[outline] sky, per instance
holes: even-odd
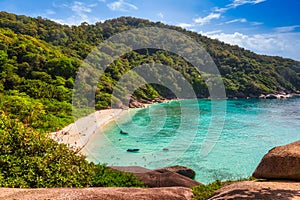
[[[300,0],[50,0],[46,1],[42,0],[0,0],[0,11],[3,11],[35,17],[40,16],[63,24],[76,25],[85,22],[92,24],[96,22],[123,16],[129,16],[147,19],[155,22],[160,21],[166,24],[180,26],[184,28],[218,40],[245,48],[260,54],[281,56],[294,59],[300,61]]]

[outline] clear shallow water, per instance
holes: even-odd
[[[206,184],[217,179],[223,180],[245,178],[250,176],[265,153],[275,146],[286,144],[300,139],[300,98],[292,98],[285,100],[267,100],[261,99],[212,101],[208,100],[188,100],[172,101],[168,103],[156,104],[146,109],[132,109],[118,120],[107,125],[101,133],[93,135],[87,146],[88,152],[87,159],[91,161],[105,163],[109,165],[137,165],[146,167],[151,169],[173,165],[181,165],[190,167],[196,171],[196,180]],[[129,148],[140,148],[139,153],[132,153],[125,151]],[[121,129],[128,132],[128,136],[120,134]]]

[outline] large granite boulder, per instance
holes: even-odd
[[[190,200],[193,195],[192,191],[188,188],[176,187],[170,188],[50,188],[28,189],[6,188],[0,188],[0,199],[11,200],[38,200],[42,199],[61,200],[94,200],[98,199],[105,200],[166,200]]]
[[[134,173],[135,176],[139,179],[146,185],[150,187],[172,187],[176,186],[181,187],[186,187],[190,188],[199,185],[200,183],[196,181],[182,175],[178,174],[177,173],[165,170],[161,170],[163,171],[154,171],[143,173]]]
[[[164,169],[165,168],[155,170],[151,170],[141,167],[136,166],[124,167],[110,166],[110,168],[116,170],[125,172],[130,173],[132,173],[139,179],[147,186],[152,188],[157,187],[176,187],[174,186],[182,187],[186,187],[190,188],[198,185],[202,183],[200,183],[185,176],[179,174],[175,172]]]
[[[175,165],[177,166],[172,166],[159,169],[154,170],[157,171],[159,171],[166,170],[174,172],[187,177],[191,179],[194,179],[195,177],[195,173],[196,175],[195,171],[190,168],[182,166],[181,166]]]
[[[209,200],[220,200],[229,199],[233,200],[250,199],[257,200],[255,199],[266,200],[286,200],[291,199],[296,200],[300,200],[300,182],[276,181],[270,182],[272,181],[267,181],[263,182],[259,181],[244,181],[240,182],[236,182],[229,185],[223,187],[215,192],[213,196]]]
[[[276,147],[272,149],[264,156],[252,175],[257,178],[270,179],[280,179],[295,180],[300,181],[300,141],[298,141],[287,145],[281,146]]]

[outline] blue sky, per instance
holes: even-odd
[[[295,59],[300,61],[300,0],[191,0],[90,0],[51,0],[47,1],[39,0],[0,0],[0,10],[18,14],[22,14],[35,17],[40,16],[62,23],[72,25],[77,25],[82,22],[95,23],[95,22],[122,16],[130,16],[148,19],[152,21],[160,21],[167,24],[180,26],[207,36],[212,38],[216,38],[227,43],[235,44],[260,54],[277,55]]]

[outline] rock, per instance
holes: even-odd
[[[0,199],[11,200],[38,200],[42,199],[61,200],[67,200],[71,199],[82,200],[93,200],[97,199],[106,200],[116,199],[121,200],[187,200],[191,199],[193,194],[190,188],[176,187],[170,188],[52,188],[28,189],[6,188],[0,188]]]
[[[274,200],[288,200],[286,199],[300,200],[300,182],[281,182],[277,181],[271,182],[247,181],[240,182],[236,182],[232,184],[223,187],[215,192],[213,196],[209,200],[219,200],[230,199],[234,200],[247,199],[251,199]]]
[[[242,92],[238,92],[235,96],[235,97],[240,98],[245,98],[247,96]]]
[[[166,170],[161,170],[159,171],[154,171],[143,173],[134,173],[135,176],[139,179],[146,185],[150,187],[174,187],[174,186],[191,188],[192,187],[199,185],[200,183],[196,181],[182,175]]]
[[[136,100],[130,100],[129,104],[129,108],[144,108],[145,107],[144,104],[141,103]]]
[[[187,177],[191,179],[194,179],[195,177],[195,173],[196,175],[195,171],[189,168],[182,166],[181,166],[175,165],[177,166],[172,166],[159,169],[154,170],[156,171],[161,170],[166,170],[174,172]]]
[[[279,179],[296,180],[300,181],[300,141],[298,141],[287,145],[276,147],[272,149],[264,156],[252,175],[257,178],[270,179]]]
[[[275,99],[279,98],[277,95],[273,94],[269,94],[264,97],[267,99]]]
[[[258,98],[259,96],[255,94],[250,93],[249,96],[251,98]]]
[[[260,97],[258,98],[266,98],[266,95],[262,94],[258,96]]]
[[[134,166],[126,167],[119,167],[111,166],[112,169],[125,172],[132,173],[146,185],[153,188],[156,187],[171,187],[175,186],[182,187],[186,187],[190,188],[197,185],[202,184],[198,182],[187,177],[166,169],[164,168],[155,170],[151,170],[141,167]]]
[[[279,95],[286,95],[287,93],[283,90],[281,90],[277,92]]]

